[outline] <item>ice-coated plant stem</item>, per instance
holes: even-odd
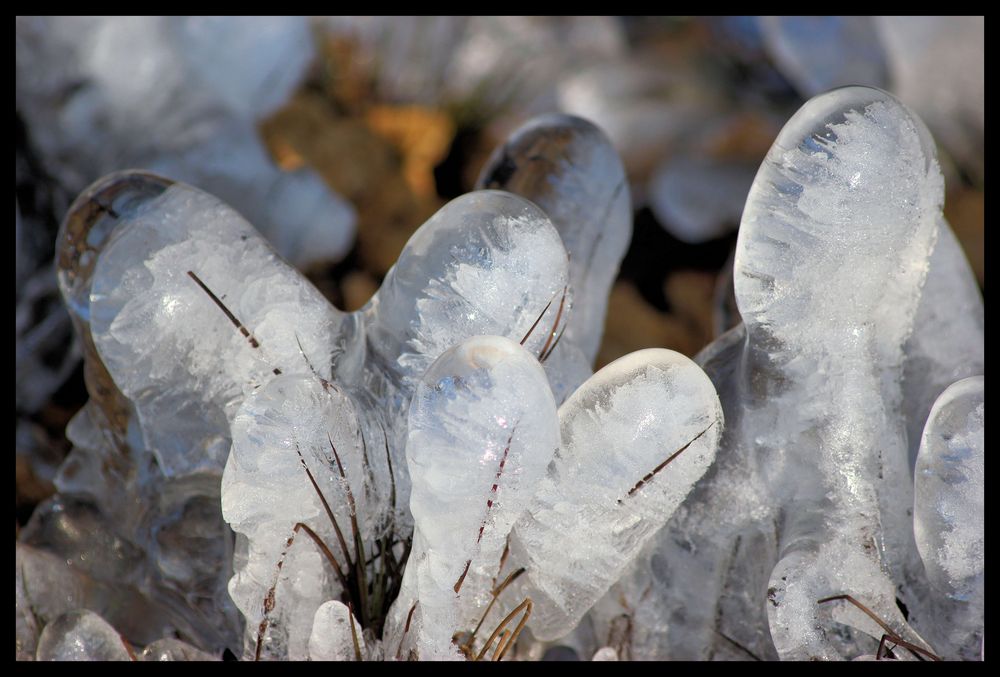
[[[529,503],[560,441],[554,398],[538,359],[516,343],[503,337],[481,336],[466,340],[442,354],[426,372],[418,386],[410,408],[406,453],[413,485],[410,503],[415,525],[413,550],[396,607],[390,639],[404,640],[398,620],[407,616],[414,602],[417,606],[408,640],[423,658],[460,658],[458,645],[452,642],[453,637],[471,633],[494,595],[511,528]]]

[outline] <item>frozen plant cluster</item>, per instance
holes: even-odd
[[[786,124],[756,176],[745,207],[733,275],[743,322],[691,360],[664,348],[635,352],[591,373],[610,286],[630,236],[629,195],[621,164],[602,132],[580,119],[553,115],[529,122],[492,156],[475,191],[447,204],[415,233],[370,304],[352,314],[334,309],[232,209],[207,193],[153,175],[131,172],[106,177],[81,195],[65,220],[59,244],[60,283],[84,347],[91,400],[69,427],[75,447],[56,480],[61,494],[39,508],[17,546],[17,656],[133,658],[136,643],[160,659],[190,659],[229,648],[246,659],[530,659],[561,652],[595,659],[746,659],[979,658],[983,634],[983,310],[978,288],[941,212],[944,191],[931,137],[916,116],[885,92],[855,86],[814,97]]]

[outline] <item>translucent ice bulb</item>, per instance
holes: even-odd
[[[406,453],[414,488],[410,500],[416,531],[401,600],[415,581],[419,600],[418,641],[421,658],[447,651],[453,635],[459,630],[471,630],[482,608],[488,604],[510,530],[527,505],[558,446],[559,434],[555,402],[538,359],[512,340],[503,337],[483,336],[470,338],[442,354],[422,377],[411,405]]]
[[[576,116],[553,114],[534,118],[513,132],[504,144],[496,149],[480,174],[478,185],[487,188],[499,188],[525,197],[541,207],[553,221],[569,254],[570,283],[574,291],[575,306],[564,337],[576,343],[592,365],[596,357],[602,334],[610,289],[631,237],[632,223],[629,189],[621,161],[607,136],[594,124]]]
[[[941,394],[933,406],[923,434],[915,472],[914,505],[914,528],[917,546],[932,584],[946,594],[956,599],[968,601],[983,594],[984,576],[984,427],[985,423],[984,376],[966,378],[952,385]]]

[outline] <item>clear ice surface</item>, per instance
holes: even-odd
[[[928,263],[927,279],[920,296],[913,329],[904,346],[905,358],[903,377],[903,402],[909,448],[909,462],[912,469],[916,459],[924,426],[935,400],[952,383],[984,372],[984,302],[973,272],[952,229],[942,215],[937,243]]]
[[[934,404],[924,429],[914,475],[914,491],[913,526],[917,547],[933,590],[932,601],[938,621],[935,640],[965,659],[976,659],[984,639],[985,508],[984,447],[985,408],[983,375],[959,380],[946,389]]]
[[[135,205],[134,210],[121,213],[121,221],[128,224],[109,239],[96,265],[91,292],[90,328],[102,359],[124,395],[134,403],[147,446],[155,451],[160,470],[168,476],[220,470],[229,452],[229,438],[219,434],[247,394],[272,376],[272,369],[306,368],[298,346],[320,364],[330,364],[336,344],[322,339],[343,333],[344,318],[294,268],[283,262],[240,214],[210,195],[181,184],[173,184],[160,195]],[[223,313],[188,272],[193,271],[253,333],[260,348],[252,349],[247,339],[227,322]]]
[[[543,209],[558,230],[569,255],[570,285],[574,292],[574,304],[563,341],[573,342],[581,349],[588,363],[593,366],[603,333],[609,293],[632,235],[632,213],[629,188],[621,161],[605,134],[593,124],[576,116],[553,114],[534,118],[511,133],[506,142],[497,148],[482,169],[477,183],[478,187],[502,189],[527,198]],[[591,373],[586,371],[579,382],[569,384],[567,396]],[[556,397],[561,403],[566,397]]]

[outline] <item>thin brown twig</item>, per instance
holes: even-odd
[[[409,631],[412,618],[418,602],[414,602],[408,613],[403,632],[401,636],[399,646],[397,647],[396,658],[398,661],[401,656],[402,647],[406,636]]]
[[[365,562],[366,561],[362,539],[356,516],[356,505],[350,485],[337,451],[328,431],[328,440],[344,485],[350,509],[350,518],[354,539],[356,559],[356,565],[358,572],[358,584],[361,606],[361,621],[363,625],[367,625],[367,580]]]
[[[476,657],[476,661],[482,660],[494,641],[506,628],[518,613],[524,610],[524,614],[508,643],[509,644],[514,642],[529,618],[532,610],[532,603],[530,598],[525,598],[525,600],[511,611],[501,622],[489,637],[481,651]],[[499,643],[497,649],[494,654],[493,661],[500,661],[506,651],[507,645],[503,646],[504,652],[501,654]]]
[[[678,450],[673,453],[666,459],[640,480],[628,491],[627,496],[632,496],[645,484],[674,460],[678,456],[689,447],[715,425],[713,421],[711,424]],[[620,498],[618,504],[623,503]]]
[[[360,662],[363,660],[354,621],[354,617],[353,606],[349,600],[348,602],[349,618],[350,627],[355,655],[357,661]]]
[[[506,563],[510,553],[510,535],[509,533],[505,541],[505,546],[500,558],[497,574],[493,577],[492,584],[495,589],[496,586],[496,582]]]
[[[325,390],[329,390],[331,384],[328,380],[322,377],[316,370],[307,356],[303,348],[297,333],[295,333],[294,335],[300,353],[311,372],[322,384]]]
[[[822,604],[834,601],[847,601],[866,614],[882,628],[885,632],[883,639],[880,643],[880,649],[882,646],[887,634],[889,639],[899,646],[906,648],[912,652],[918,659],[923,660],[919,654],[924,654],[932,660],[939,661],[942,659],[929,651],[907,641],[901,638],[892,627],[865,605],[849,594],[841,594],[824,598],[817,600],[817,604]]]
[[[520,345],[524,345],[535,329],[555,299],[556,295],[558,295],[558,291],[553,294],[553,296],[524,336],[520,341]]]
[[[296,441],[295,448],[306,474],[321,502],[333,526],[340,545],[344,554],[346,561],[350,562],[350,552],[347,547],[346,543],[339,525],[327,500],[318,485],[307,465]]]
[[[546,352],[554,338],[556,334],[556,330],[558,326],[564,310],[568,286],[564,286],[561,299],[554,323],[548,337],[539,354],[539,360],[545,354],[547,358]]]
[[[511,427],[511,433],[508,439],[496,473],[495,480],[491,488],[491,497],[487,501],[487,510],[479,529],[476,543],[480,543],[486,525],[488,521],[490,511],[494,504],[494,498],[498,489],[500,481],[509,452],[514,433],[516,432],[517,422]],[[471,558],[466,563],[462,573],[453,587],[455,593],[458,594],[467,575],[471,564]]]
[[[549,350],[540,357],[539,361],[543,363],[546,362],[560,342],[562,337],[565,332],[568,325],[564,323],[558,335]]]
[[[492,598],[481,617],[477,625],[470,635],[463,647],[463,651],[471,652],[472,645],[477,634],[499,596],[512,582],[525,572],[526,568],[522,567],[509,575],[499,587],[495,588],[492,592]]]
[[[287,540],[277,563],[274,576],[274,582],[268,590],[263,601],[263,615],[258,627],[254,662],[260,661],[264,637],[269,623],[269,614],[275,607],[275,600],[276,590],[280,577],[280,573],[287,555],[293,543],[298,532],[298,523],[293,529],[291,534]]]
[[[239,331],[254,349],[260,349],[260,342],[230,310],[212,290],[192,271],[188,269],[187,274],[209,297]],[[283,372],[278,368],[272,366],[272,371],[275,375],[279,375]]]

